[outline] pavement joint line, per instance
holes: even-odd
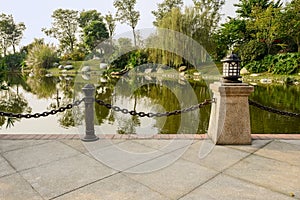
[[[46,141],[36,144],[26,145],[26,146],[15,148],[17,149],[12,149],[7,151],[3,151],[1,154],[2,156],[5,152],[6,153],[18,150],[25,149],[32,147],[39,146],[47,143],[51,143],[55,141],[56,140],[44,140]],[[28,141],[26,140],[17,140],[20,141]],[[12,141],[17,141],[15,140],[9,140]],[[32,141],[36,141],[31,139],[30,139]],[[41,141],[40,139],[39,141]]]
[[[290,197],[289,195],[280,191],[275,190],[271,188],[269,188],[265,186],[258,183],[254,183],[248,180],[240,178],[241,177],[236,177],[229,174],[224,173],[229,169],[246,159],[250,157],[251,156],[256,156],[271,160],[272,160],[283,163],[286,163],[285,162],[270,158],[262,156],[255,154],[259,150],[264,148],[276,140],[271,140],[259,148],[257,149],[253,152],[249,153],[250,154],[246,156],[235,163],[231,165],[225,169],[220,172],[224,174],[224,175],[237,179],[251,184],[254,185],[264,188],[273,192],[274,192],[285,195]],[[285,164],[287,164],[293,166],[295,166],[288,163]]]
[[[232,164],[222,170],[218,171],[216,170],[214,170],[218,172],[218,173],[209,179],[197,186],[185,194],[178,198],[179,199],[180,199],[194,191],[199,188],[205,184],[209,182],[218,176],[222,174],[224,174],[224,172],[240,162],[254,154],[254,152],[258,151],[260,148],[264,148],[267,144],[271,143],[273,141],[270,141],[264,145],[253,152],[248,152],[249,154]],[[203,167],[205,167],[209,169],[208,167],[204,166],[201,165],[201,164],[197,164]],[[223,147],[229,148],[231,147],[226,147],[226,145],[223,145]],[[235,149],[238,151],[241,151],[237,149]],[[182,159],[186,160],[183,158],[182,158]],[[188,161],[191,162],[193,161]],[[227,175],[226,173],[225,175]]]
[[[121,173],[122,172],[118,171],[114,173],[109,175],[96,180],[91,182],[78,187],[68,191],[56,196],[49,199],[47,200],[53,200],[57,198],[73,192],[80,189],[88,186],[94,184],[103,180],[111,177]]]
[[[123,172],[120,173],[125,176],[131,180],[137,183],[142,185],[150,190],[159,194],[166,198],[171,200],[172,199],[159,191],[157,191],[154,189],[145,184],[134,179],[127,175],[129,173]]]
[[[51,162],[48,162],[32,167],[24,169],[18,170],[16,170],[17,173],[22,172],[23,172],[33,169],[45,166],[50,164],[51,163],[57,162],[61,160],[69,159],[83,154],[79,153],[77,154],[63,158],[58,159],[50,161]]]

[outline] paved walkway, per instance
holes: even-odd
[[[286,139],[282,136],[265,137],[256,135],[251,146],[215,146],[203,139],[143,139],[125,138],[103,139],[93,143],[83,143],[75,137],[50,139],[43,136],[34,139],[14,136],[1,136],[0,143],[0,200],[33,200],[38,199],[77,200],[122,200],[126,199],[131,200],[137,199],[154,200],[176,199],[187,200],[220,200],[246,200],[271,200],[300,199],[300,140],[295,140],[300,135]]]

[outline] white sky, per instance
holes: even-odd
[[[59,8],[68,9],[78,10],[80,11],[84,9],[86,10],[95,9],[99,11],[103,15],[107,14],[109,10],[110,11],[115,14],[115,9],[113,6],[113,0],[50,0],[21,0],[13,2],[12,0],[0,0],[0,13],[12,14],[16,23],[24,22],[26,26],[26,31],[24,32],[24,36],[21,42],[21,45],[26,45],[32,42],[34,38],[45,38],[47,42],[55,42],[55,40],[50,40],[40,29],[44,27],[48,28],[51,27],[52,18],[51,17],[53,11]],[[153,15],[151,13],[152,10],[156,10],[157,6],[157,3],[161,3],[164,0],[137,0],[137,4],[136,9],[140,11],[141,15],[141,18],[138,24],[137,29],[149,28],[153,27],[152,23],[154,19]],[[234,16],[235,10],[233,4],[238,2],[238,0],[227,0],[222,12],[227,16]],[[117,24],[116,34],[118,34],[129,31],[131,30],[129,26]],[[191,5],[192,0],[185,0],[185,5]]]

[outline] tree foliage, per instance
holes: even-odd
[[[250,16],[254,19],[253,20],[249,20],[247,24],[247,29],[248,29],[255,33],[253,34],[253,38],[257,39],[257,40],[265,43],[267,47],[267,53],[269,54],[273,44],[274,40],[280,38],[280,8],[275,8],[271,5],[269,5],[269,7],[265,9],[263,9],[259,7],[255,7],[252,11]]]
[[[111,38],[114,34],[116,27],[116,19],[112,14],[110,11],[109,13],[105,15],[104,19],[106,23],[109,33],[109,35]]]
[[[82,39],[85,45],[90,52],[94,50],[94,49],[99,43],[103,41],[109,37],[109,34],[105,24],[103,21],[103,18],[100,13],[95,10],[91,10],[87,11],[82,11],[80,14],[79,20],[79,25],[82,29]]]
[[[135,29],[140,18],[140,12],[135,10],[136,0],[115,0],[114,2],[114,6],[117,10],[116,16],[118,20],[122,23],[125,23],[131,27],[133,32],[134,42],[135,47],[136,45],[136,34]]]
[[[50,36],[56,38],[60,43],[60,47],[63,51],[68,53],[73,52],[77,41],[76,34],[78,30],[78,11],[66,9],[58,9],[53,12],[52,17],[54,21],[52,23],[52,27],[49,29],[43,28],[42,31],[48,36]]]
[[[183,0],[165,0],[161,3],[158,3],[157,6],[157,10],[155,10],[151,12],[155,17],[156,18],[154,22],[152,23],[156,26],[158,26],[158,22],[166,16],[166,14],[167,14],[171,12],[173,8],[176,8],[180,9],[183,5]]]
[[[176,7],[172,8],[170,12],[165,13],[163,18],[159,20],[157,24],[158,28],[169,29],[175,31],[174,33],[171,32],[169,37],[166,41],[161,41],[157,38],[153,38],[153,40],[158,40],[164,45],[168,46],[172,45],[175,47],[173,48],[182,49],[185,55],[190,49],[184,48],[187,41],[182,41],[178,40],[176,32],[179,32],[185,35],[190,37],[196,41],[206,49],[209,53],[213,53],[215,46],[212,37],[215,31],[217,26],[220,19],[220,9],[224,3],[224,1],[205,0],[194,0],[194,6],[186,7],[185,9],[181,9]],[[165,64],[170,66],[179,67],[184,64],[188,64],[183,58],[177,55],[173,52],[158,50],[151,49],[149,52],[150,60],[156,63]],[[207,57],[207,53],[204,51],[202,52],[198,52],[198,56],[200,60],[204,61]]]
[[[18,23],[15,23],[12,15],[7,15],[3,13],[0,16],[0,49],[2,49],[2,53],[5,57],[7,54],[7,52],[10,47],[14,48],[13,49],[13,53],[16,53],[16,47],[20,42],[23,36],[23,33],[26,28],[24,23],[23,22],[16,24]]]
[[[292,0],[291,2],[287,4],[286,8],[283,12],[281,20],[281,30],[285,37],[289,38],[297,45],[297,49],[299,53],[300,51],[300,0]]]
[[[239,14],[240,17],[245,18],[251,18],[252,16],[251,14],[254,8],[258,8],[257,7],[263,10],[265,10],[270,6],[275,7],[273,8],[278,8],[282,6],[281,0],[274,1],[266,0],[239,0],[241,1],[237,4],[235,4],[233,5],[237,7],[237,9],[236,13]]]

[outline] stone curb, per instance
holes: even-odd
[[[177,139],[189,139],[202,140],[207,138],[207,136],[203,134],[158,134],[150,137],[146,135],[144,136],[137,135],[131,134],[127,135],[113,134],[104,134],[100,136],[100,138],[105,139],[123,139],[127,140],[132,139],[156,139],[160,140]],[[81,138],[80,135],[76,134],[0,134],[0,140],[57,140],[55,139],[64,140],[78,140]],[[251,135],[253,140],[271,140],[275,139],[290,140],[300,140],[300,134],[253,134]]]

